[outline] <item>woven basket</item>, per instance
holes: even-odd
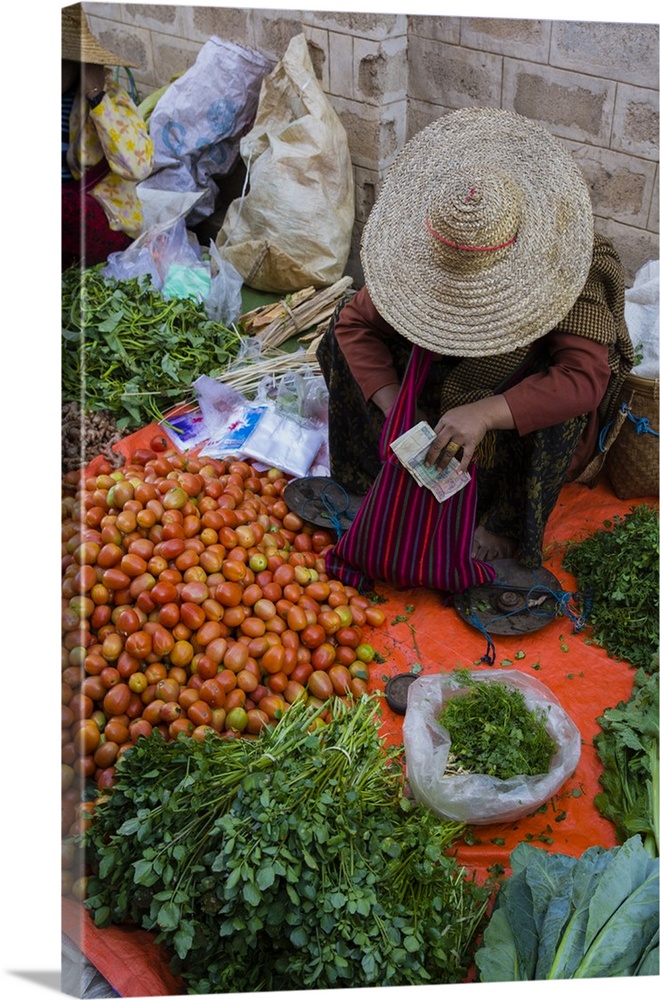
[[[658,416],[659,380],[629,375],[623,385],[619,401],[620,406],[627,408],[627,415],[615,440],[607,453],[605,467],[613,489],[618,498],[623,499],[657,496],[659,488],[659,455]]]

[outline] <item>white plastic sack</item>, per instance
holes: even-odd
[[[228,176],[238,159],[240,138],[253,121],[257,110],[261,82],[273,63],[260,53],[212,35],[201,48],[193,65],[166,88],[150,115],[149,128],[154,145],[154,166],[150,177],[136,186],[145,217],[145,227],[188,211],[188,225],[194,225],[214,212],[218,188],[212,176]]]
[[[465,689],[453,674],[438,674],[419,677],[410,685],[403,727],[404,747],[408,781],[415,799],[443,818],[479,825],[497,822],[510,822],[529,814],[550,799],[574,771],[580,758],[581,740],[579,731],[552,693],[545,685],[519,671],[494,669],[473,672],[473,676],[486,681],[498,681],[519,689],[530,709],[549,710],[546,725],[558,747],[547,774],[535,776],[518,776],[505,780],[481,774],[444,776],[450,747],[449,733],[436,721],[444,700]]]
[[[641,378],[657,379],[659,375],[659,358],[658,354],[660,341],[659,280],[659,272],[660,260],[651,260],[644,264],[637,272],[633,286],[625,291],[625,317],[631,339],[637,354],[641,356],[641,361],[633,367],[631,374]]]
[[[252,130],[240,141],[240,153],[248,168],[249,191],[231,203],[216,241],[223,255],[237,267],[247,285],[263,291],[286,293],[310,286],[328,287],[342,277],[350,249],[355,210],[353,171],[345,130],[315,76],[304,35],[293,37],[282,60],[263,81],[257,114]]]

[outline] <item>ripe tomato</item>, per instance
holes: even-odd
[[[259,709],[265,713],[270,720],[277,720],[282,717],[287,708],[287,703],[281,695],[271,694],[263,697],[259,702]]]
[[[311,649],[316,649],[326,642],[326,634],[324,629],[319,623],[307,625],[300,633],[300,640],[303,645]]]
[[[354,649],[361,643],[362,637],[362,630],[356,626],[344,626],[335,633],[335,638],[338,644],[344,646],[348,646]]]
[[[150,440],[149,447],[152,451],[160,453],[165,451],[169,448],[169,443],[167,439],[163,434],[159,433],[154,435]]]
[[[314,670],[307,681],[307,688],[311,695],[320,699],[321,701],[325,701],[332,697],[335,692],[332,680],[327,672],[323,670]]]
[[[121,682],[109,688],[103,700],[103,710],[107,716],[112,716],[121,715],[125,713],[131,700],[132,692],[127,683]]]
[[[335,661],[337,649],[332,643],[325,641],[311,651],[311,663],[314,670],[327,671]]]
[[[243,591],[243,587],[236,581],[226,580],[218,585],[215,592],[215,599],[224,607],[234,607],[241,603]]]
[[[261,732],[264,728],[270,724],[270,719],[266,712],[259,708],[256,708],[246,711],[246,721],[245,732],[255,735]]]
[[[337,695],[344,696],[349,692],[352,678],[348,669],[344,666],[340,664],[335,664],[328,670],[328,675],[331,681],[334,691]]]
[[[196,726],[205,725],[210,726],[213,718],[211,705],[201,698],[193,702],[186,710],[188,719]]]

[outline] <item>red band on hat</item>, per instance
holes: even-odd
[[[488,246],[471,246],[458,244],[447,239],[441,235],[432,227],[427,219],[425,222],[426,227],[433,237],[448,246],[456,249],[474,252],[486,252],[499,250],[507,247],[515,242],[517,235],[516,233],[510,240],[498,245]]]

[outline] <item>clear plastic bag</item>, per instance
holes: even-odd
[[[207,454],[220,456],[232,453],[250,459],[266,467],[277,467],[296,476],[305,476],[327,442],[327,422],[323,419],[325,394],[320,385],[323,377],[288,372],[277,378],[267,374],[260,381],[252,401],[230,386],[207,376],[200,376],[193,384],[208,432]],[[249,338],[242,343],[238,361],[259,360],[261,348],[259,343]]]
[[[242,276],[232,264],[221,257],[215,243],[211,241],[209,248],[211,262],[210,271],[211,275],[210,284],[210,289],[205,299],[205,310],[210,319],[226,325],[236,322],[242,311],[242,298],[241,293],[243,282]]]
[[[625,291],[625,318],[638,360],[630,373],[641,378],[657,379],[660,374],[659,355],[658,346],[660,342],[659,281],[659,260],[655,259],[647,262],[637,271],[633,286]]]
[[[454,674],[438,674],[418,677],[410,686],[403,730],[407,778],[415,799],[443,818],[479,825],[498,822],[510,822],[529,814],[550,799],[574,771],[580,759],[581,747],[580,732],[550,690],[534,678],[515,670],[485,670],[472,673],[479,680],[501,682],[521,690],[528,708],[548,711],[546,727],[558,746],[547,774],[532,776],[522,775],[504,780],[482,774],[444,776],[451,743],[447,730],[436,721],[444,701],[465,689]]]
[[[184,218],[180,217],[173,222],[152,227],[141,235],[125,250],[111,253],[101,273],[104,278],[114,278],[118,280],[126,280],[143,275],[150,275],[152,284],[160,291],[165,287],[171,267],[197,268],[201,267],[201,250],[196,240],[187,230]]]

